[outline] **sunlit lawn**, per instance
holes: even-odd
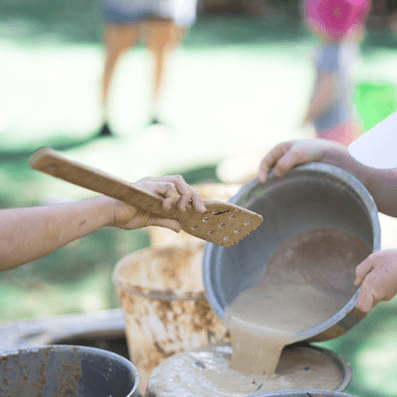
[[[167,128],[144,128],[148,119],[150,84],[150,59],[142,46],[126,55],[119,67],[112,92],[111,123],[118,137],[114,139],[94,140],[93,136],[100,124],[99,93],[103,51],[98,43],[68,42],[54,39],[45,41],[13,40],[8,37],[0,39],[0,161],[0,204],[4,207],[31,205],[89,197],[92,193],[29,170],[28,159],[31,152],[43,145],[63,149],[68,156],[128,180],[135,180],[144,176],[197,169],[195,182],[205,181],[207,176],[200,175],[199,169],[209,165],[215,168],[224,159],[258,150],[264,153],[275,144],[287,139],[307,136],[312,132],[299,130],[298,125],[308,99],[314,78],[309,58],[315,42],[310,36],[304,34],[292,41],[258,39],[251,43],[212,43],[208,22],[192,30],[184,46],[178,50],[169,67],[162,112]],[[103,230],[70,245],[43,259],[0,275],[0,321],[97,310],[119,306],[111,281],[112,270],[118,259],[149,244],[148,231],[125,232],[114,230]],[[397,396],[396,301],[380,306],[364,321],[346,335],[326,345],[351,362],[355,371],[349,391],[364,397]],[[359,82],[397,84],[397,50],[375,49],[365,53],[357,70]],[[389,232],[396,224],[394,220],[384,218],[386,246],[393,246],[395,239]],[[224,21],[226,31],[233,29],[233,21]],[[237,26],[243,33],[244,23]]]

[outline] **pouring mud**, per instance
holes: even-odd
[[[321,228],[307,231],[292,238],[283,243],[269,261],[263,274],[256,277],[260,282],[239,294],[226,310],[225,324],[231,330],[233,351],[231,362],[231,368],[247,374],[266,374],[268,380],[276,375],[281,353],[284,347],[299,340],[299,333],[324,322],[344,306],[354,293],[354,268],[371,253],[371,249],[359,238],[336,228]]]
[[[296,333],[323,322],[342,307],[344,302],[340,296],[324,293],[311,286],[297,286],[293,284],[281,286],[271,285],[264,289],[260,287],[249,289],[241,293],[227,311],[226,323],[231,331],[233,352],[231,367],[244,373],[265,373],[270,377],[274,376],[282,349],[287,345],[296,341]]]
[[[161,363],[153,372],[148,385],[148,397],[241,397],[257,393],[287,390],[317,389],[341,392],[351,379],[350,366],[330,351],[306,344],[294,343],[301,340],[300,333],[321,324],[340,310],[351,298],[354,292],[355,267],[371,253],[371,249],[359,238],[336,228],[318,228],[296,235],[282,244],[272,256],[263,272],[253,276],[258,281],[250,288],[241,292],[227,308],[225,314],[225,322],[231,333],[232,346],[217,344],[174,355]]]
[[[250,395],[278,390],[309,389],[337,390],[344,381],[346,374],[343,369],[343,364],[329,351],[315,347],[300,345],[289,346],[284,349],[278,370],[279,375],[269,379],[265,374],[244,374],[230,367],[232,349],[230,345],[214,344],[187,352],[180,353],[170,357],[155,368],[149,380],[148,391],[145,397],[246,397]]]

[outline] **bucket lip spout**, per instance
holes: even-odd
[[[279,178],[270,172],[268,180],[263,186],[290,178],[293,178],[307,172],[324,174],[339,181],[351,189],[357,196],[365,208],[371,221],[373,234],[372,253],[380,250],[381,242],[380,237],[381,233],[377,207],[375,201],[366,188],[356,177],[344,170],[336,166],[330,164],[319,162],[313,162],[306,164],[300,165],[294,168],[283,177]],[[207,298],[212,308],[219,318],[223,320],[225,316],[225,308],[222,304],[213,282],[211,269],[214,263],[218,263],[224,251],[231,248],[220,247],[212,243],[205,243],[203,259],[203,281]],[[327,330],[344,318],[348,312],[354,310],[360,289],[357,289],[348,302],[336,313],[326,321],[315,327],[299,333],[300,340],[304,340],[312,338]],[[257,179],[253,179],[242,187],[230,201],[231,203],[249,207],[250,202],[255,199],[255,189],[263,185]]]
[[[195,290],[189,291],[181,289],[163,289],[165,290],[146,288],[138,286],[131,286],[114,280],[115,287],[120,291],[124,291],[130,294],[147,298],[151,299],[169,301],[188,301],[197,300],[197,301],[205,299],[205,292],[202,290]]]
[[[81,353],[84,355],[99,355],[112,361],[120,362],[130,370],[133,376],[134,382],[133,386],[126,397],[135,396],[140,382],[140,376],[137,368],[133,362],[118,354],[107,350],[95,347],[76,345],[48,344],[50,345],[42,345],[18,348],[14,348],[9,350],[0,351],[0,360],[27,353],[27,354],[38,353],[42,351],[51,352],[74,352]]]

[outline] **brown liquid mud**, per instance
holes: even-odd
[[[269,261],[264,274],[259,277],[258,285],[248,289],[239,294],[226,310],[225,322],[231,332],[232,337],[233,355],[231,361],[232,368],[244,373],[267,374],[269,379],[275,374],[282,350],[286,346],[298,340],[297,334],[321,324],[335,314],[349,301],[356,289],[354,285],[355,267],[371,253],[371,249],[359,238],[336,228],[321,228],[307,231],[294,237],[282,244]]]
[[[210,345],[199,349],[175,355],[164,361],[154,370],[149,381],[147,397],[245,397],[252,394],[277,390],[308,389],[336,390],[342,383],[345,375],[341,367],[333,357],[322,350],[308,346],[295,345],[286,347],[283,351],[277,373],[274,377],[268,378],[266,374],[246,374],[231,368],[232,349],[230,345]]]

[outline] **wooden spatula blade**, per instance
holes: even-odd
[[[203,214],[195,212],[190,213],[189,216],[178,218],[184,231],[190,234],[205,240],[224,246],[231,246],[236,244],[254,231],[259,227],[263,220],[262,216],[247,209],[229,203],[225,203],[213,200],[214,201],[205,201],[207,212]]]

